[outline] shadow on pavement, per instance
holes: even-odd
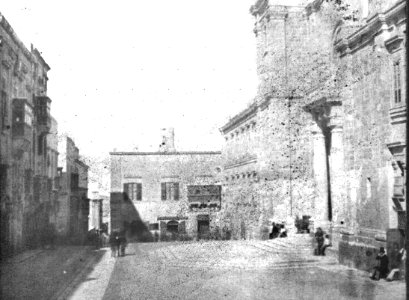
[[[89,273],[96,264],[100,261],[106,250],[99,251],[95,251],[89,247],[77,246],[69,246],[67,247],[60,247],[54,250],[46,250],[31,258],[22,262],[1,265],[1,274],[0,299],[53,299],[68,288],[80,274],[84,276]]]
[[[111,213],[112,231],[125,231],[128,242],[153,242],[154,238],[152,234],[144,221],[140,216],[140,215],[132,201],[126,193],[116,192],[110,194],[111,209]]]

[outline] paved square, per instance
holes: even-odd
[[[112,258],[107,251],[102,259],[89,273],[78,280],[60,299],[199,299],[405,299],[405,287],[404,282],[371,281],[361,272],[338,265],[335,259],[330,257],[317,257],[312,255],[311,240],[307,238],[288,239],[265,241],[217,241],[178,243],[155,243],[129,244],[126,257]]]

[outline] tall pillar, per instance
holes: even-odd
[[[352,224],[345,224],[346,202],[347,204],[345,192],[346,188],[345,183],[344,157],[343,144],[343,129],[340,120],[330,120],[331,138],[331,144],[329,160],[329,164],[331,192],[332,216],[333,225],[336,227],[347,227]]]
[[[320,227],[325,230],[328,228],[329,222],[328,191],[328,182],[327,169],[326,156],[325,137],[320,127],[315,123],[311,127],[311,132],[313,136],[313,162],[314,178],[316,185],[316,196],[314,206],[315,215],[313,216],[315,228]]]

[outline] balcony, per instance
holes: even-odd
[[[32,142],[33,134],[32,132],[33,114],[31,105],[28,103],[26,99],[13,99],[12,118],[12,129],[13,147],[17,154],[18,153],[28,151],[30,146]]]
[[[51,99],[47,96],[39,96],[35,97],[35,112],[37,120],[37,128],[40,134],[41,133],[47,133],[50,131],[51,127],[51,118],[50,113]]]
[[[220,209],[221,205],[221,186],[215,185],[205,185],[201,186],[198,185],[194,186],[188,186],[188,198],[189,206],[191,210],[195,211],[203,209],[216,210]]]

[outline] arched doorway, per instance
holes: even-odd
[[[168,232],[172,234],[177,234],[179,230],[179,225],[178,221],[176,221],[172,220],[174,221],[169,221],[167,224],[166,228],[167,232]]]

